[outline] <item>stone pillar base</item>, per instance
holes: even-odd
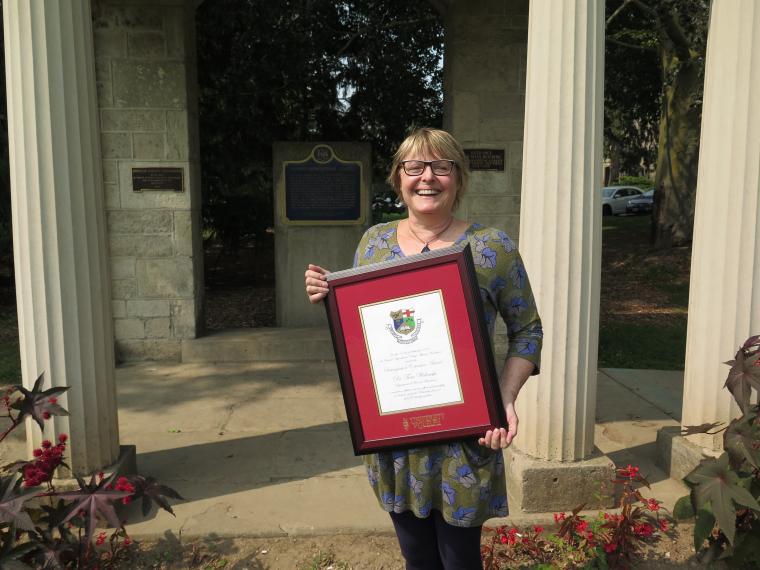
[[[657,464],[669,477],[680,481],[694,469],[704,458],[712,456],[716,457],[720,455],[720,452],[711,453],[706,449],[695,444],[680,434],[680,427],[671,426],[659,429],[657,433],[657,452],[656,456]]]
[[[112,464],[102,468],[105,479],[112,475],[118,467],[120,475],[132,475],[137,473],[136,450],[136,445],[119,445],[119,455],[116,461]],[[74,477],[68,469],[59,468],[55,481],[55,485],[58,490],[66,490],[78,488],[78,483]],[[88,473],[82,476],[85,481],[89,483],[92,473]]]
[[[585,503],[584,510],[608,508],[613,506],[614,500],[611,482],[616,472],[614,463],[596,448],[589,459],[568,462],[550,461],[535,458],[511,447],[506,453],[505,462],[507,473],[510,516],[525,513],[568,511]]]

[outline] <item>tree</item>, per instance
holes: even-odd
[[[639,17],[656,32],[662,87],[660,106],[655,200],[652,237],[656,247],[664,248],[689,244],[692,238],[700,133],[702,96],[709,6],[705,0],[623,0],[608,19],[608,30],[625,10],[635,10]],[[631,46],[631,58],[643,47],[650,47],[640,42]]]
[[[614,15],[614,24],[607,31],[605,43],[604,136],[605,155],[611,159],[610,181],[616,181],[621,173],[632,175],[647,175],[656,162],[659,112],[659,99],[662,88],[657,47],[657,36],[655,30],[632,9]],[[608,1],[607,5],[607,18],[611,17],[619,7]]]
[[[199,7],[197,14],[201,154],[203,177],[203,216],[207,230],[214,233],[231,249],[272,225],[272,142],[278,140],[359,140],[372,142],[376,178],[382,178],[392,151],[413,124],[438,125],[442,122],[441,67],[443,28],[435,11],[428,5],[392,0],[373,2],[366,0],[331,2],[324,0],[283,0],[279,2],[229,0],[208,0]]]

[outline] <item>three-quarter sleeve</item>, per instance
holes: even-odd
[[[543,333],[541,322],[524,264],[518,251],[515,249],[507,254],[508,258],[505,267],[505,273],[502,277],[506,282],[505,286],[498,291],[497,296],[498,309],[507,326],[509,343],[507,357],[519,357],[531,361],[535,366],[533,374],[538,374],[540,369],[540,357],[542,345]]]

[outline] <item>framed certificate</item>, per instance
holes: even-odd
[[[492,427],[506,425],[490,341],[485,324],[481,299],[469,245],[446,248],[395,260],[332,273],[327,276],[330,290],[325,302],[355,454],[360,454],[479,437]]]

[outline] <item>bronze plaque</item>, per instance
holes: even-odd
[[[504,160],[505,153],[503,149],[463,149],[468,159],[470,171],[505,171]]]
[[[184,192],[184,187],[183,181],[184,175],[184,169],[177,167],[151,167],[147,168],[132,168],[132,180],[134,192],[150,191],[165,191]]]

